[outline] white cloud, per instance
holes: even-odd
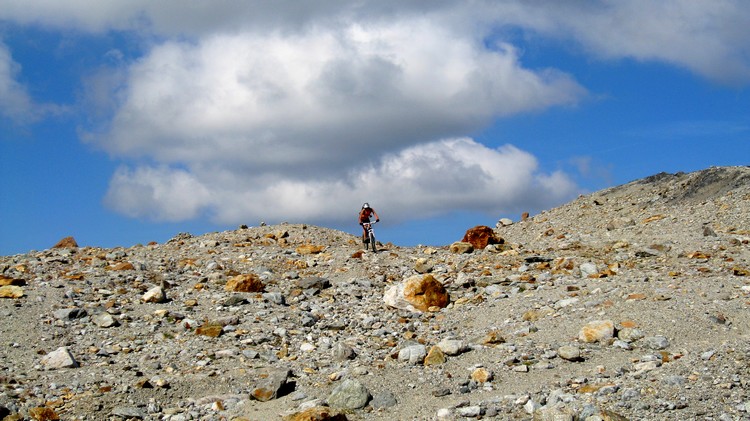
[[[459,138],[421,144],[384,157],[371,166],[360,169],[351,168],[347,177],[336,179],[321,179],[312,174],[304,180],[266,174],[245,177],[213,167],[195,169],[190,173],[180,169],[142,167],[135,170],[121,169],[112,180],[106,200],[112,207],[126,215],[172,221],[190,218],[202,213],[210,214],[216,222],[236,224],[263,220],[269,222],[293,221],[316,222],[320,221],[333,222],[350,221],[363,200],[377,203],[379,209],[387,209],[391,221],[437,216],[459,209],[467,209],[496,215],[505,212],[547,207],[569,198],[577,192],[577,185],[566,175],[559,172],[549,174],[538,171],[536,158],[510,144],[494,150],[467,138]]]
[[[490,155],[494,164],[523,168],[517,172],[487,165],[487,148],[475,143],[433,143],[437,140],[478,130],[496,117],[577,102],[586,92],[566,74],[549,70],[535,72],[521,67],[514,49],[507,44],[491,51],[472,39],[459,37],[429,20],[417,19],[379,24],[348,24],[335,28],[318,28],[302,34],[216,34],[196,43],[171,41],[161,44],[128,69],[121,102],[106,133],[91,137],[97,144],[117,157],[141,158],[181,168],[178,172],[145,167],[115,175],[107,203],[124,213],[162,219],[189,218],[205,210],[223,223],[247,221],[247,217],[337,219],[351,216],[339,210],[343,202],[358,207],[359,197],[404,196],[396,187],[409,185],[409,198],[382,200],[408,214],[417,197],[437,214],[458,207],[483,210],[532,198],[514,190],[530,183],[533,157],[509,147]],[[175,200],[159,191],[180,191],[173,181],[194,182],[202,193],[193,205],[174,209]],[[501,189],[491,195],[472,183]],[[353,182],[369,166],[369,177]],[[481,169],[479,174],[470,174],[469,164]],[[497,171],[503,173],[503,183],[496,183]],[[444,155],[443,147],[462,156]],[[541,187],[544,179],[533,180]]]
[[[197,217],[210,202],[210,192],[194,176],[183,170],[160,167],[140,167],[134,170],[121,166],[114,175],[110,183],[110,187],[104,200],[108,206],[121,213],[131,217],[143,217],[160,221],[179,221]]]
[[[580,43],[588,53],[606,59],[631,58],[644,61],[660,61],[683,67],[706,78],[723,83],[744,85],[750,82],[750,11],[745,0],[719,0],[713,1],[667,0],[657,2],[646,0],[583,2],[563,2],[552,0],[537,2],[500,2],[495,4],[495,11],[488,14],[498,17],[498,23],[517,26],[557,39],[573,39]]]
[[[7,47],[0,41],[0,118],[5,118],[17,124],[23,124],[31,122],[37,119],[38,115],[35,111],[34,104],[25,87],[15,79],[20,71],[20,67],[13,59]]]

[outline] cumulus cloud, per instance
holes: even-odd
[[[552,70],[533,71],[522,66],[512,45],[498,44],[491,50],[472,38],[459,37],[428,19],[417,18],[407,22],[351,23],[333,28],[315,28],[306,33],[218,34],[193,42],[164,41],[127,69],[126,81],[118,92],[123,98],[106,132],[90,136],[95,143],[115,156],[163,163],[158,170],[149,167],[117,172],[107,202],[115,209],[129,214],[169,220],[192,217],[203,210],[222,222],[239,222],[251,216],[297,219],[303,217],[317,219],[345,217],[338,209],[344,201],[355,207],[359,196],[376,197],[405,212],[416,204],[410,199],[385,199],[403,195],[392,190],[397,186],[410,186],[407,195],[429,204],[434,213],[447,212],[456,207],[487,210],[501,203],[531,199],[512,189],[527,185],[513,173],[528,175],[534,157],[506,148],[494,157],[504,167],[520,166],[520,172],[502,170],[504,181],[498,184],[496,170],[486,163],[487,149],[476,143],[434,143],[440,140],[480,129],[497,117],[575,103],[587,92],[566,74]],[[172,198],[158,192],[179,190],[178,181],[187,189],[191,180],[202,192],[189,207],[174,209]],[[475,197],[487,192],[471,183],[501,188],[494,196]],[[542,188],[547,181],[537,177],[534,182]],[[469,163],[481,171],[472,176]],[[453,157],[438,148],[462,155]]]
[[[383,157],[371,166],[361,169],[351,168],[347,177],[335,179],[318,179],[313,173],[306,180],[263,174],[243,178],[219,168],[201,167],[189,172],[182,169],[142,167],[134,170],[121,169],[112,180],[107,198],[108,204],[126,215],[173,221],[208,214],[217,222],[234,224],[262,220],[269,222],[294,221],[349,221],[352,217],[352,209],[358,209],[362,201],[369,200],[388,212],[390,221],[436,216],[460,209],[469,209],[495,215],[504,212],[517,212],[521,207],[542,208],[569,198],[577,192],[577,185],[562,172],[546,173],[539,171],[536,158],[509,144],[494,150],[465,137],[416,145]]]

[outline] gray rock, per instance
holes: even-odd
[[[396,406],[398,402],[394,395],[391,392],[385,391],[378,393],[374,394],[370,402],[370,406],[374,409],[382,409],[391,407]]]
[[[113,407],[111,414],[115,416],[122,417],[126,419],[132,418],[143,419],[148,416],[146,412],[141,409],[137,407],[129,406],[119,406],[114,408]]]
[[[643,347],[647,349],[658,350],[662,350],[667,348],[670,344],[669,340],[664,336],[654,336],[650,337],[645,337],[642,342]]]
[[[371,397],[369,392],[365,386],[356,380],[351,379],[347,379],[335,387],[327,399],[328,405],[333,408],[346,409],[350,410],[363,408],[367,404]]]
[[[87,316],[87,310],[80,308],[67,308],[65,309],[61,309],[54,312],[54,316],[56,319],[69,321],[70,320],[79,319]]]
[[[93,316],[91,320],[95,324],[100,327],[107,328],[111,327],[115,327],[119,325],[119,322],[111,315],[107,313],[101,313]]]
[[[399,351],[397,360],[407,362],[412,365],[421,364],[424,360],[427,354],[426,346],[419,344],[415,345],[410,345],[403,348]]]

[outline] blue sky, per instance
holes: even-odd
[[[552,208],[579,195],[661,172],[689,172],[713,166],[750,165],[750,7],[744,1],[478,1],[474,2],[346,1],[193,1],[108,1],[0,0],[0,178],[4,186],[0,207],[0,255],[47,249],[66,236],[74,236],[81,246],[114,247],[165,241],[182,231],[198,234],[269,222],[311,223],[357,234],[356,214],[363,201],[371,202],[382,218],[377,236],[399,245],[448,244],[461,238],[467,228]]]

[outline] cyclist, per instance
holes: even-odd
[[[359,214],[359,223],[363,229],[363,243],[369,243],[369,237],[367,231],[364,227],[364,223],[370,223],[370,219],[373,215],[376,219],[375,222],[379,222],[379,217],[373,208],[370,207],[369,203],[364,203]]]

